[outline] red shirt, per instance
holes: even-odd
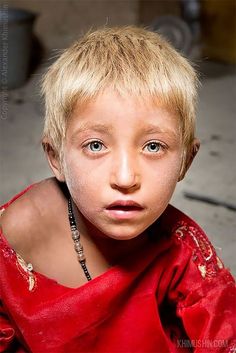
[[[196,223],[174,207],[169,205],[158,221],[149,230],[151,242],[148,246],[91,281],[77,288],[69,288],[58,283],[54,280],[34,271],[8,244],[2,233],[0,236],[0,352],[67,353],[106,353],[156,353],[195,352],[199,353],[222,352],[236,352],[236,291],[234,279],[223,265],[206,236]],[[15,198],[2,207],[6,208]]]

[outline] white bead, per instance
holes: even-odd
[[[79,239],[80,236],[78,230],[74,230],[76,231],[72,231],[72,238],[74,241]]]
[[[83,250],[83,245],[82,247],[81,243],[77,242],[79,243],[75,243],[74,246],[75,250],[78,251]]]
[[[78,254],[78,258],[80,262],[85,260],[85,255],[83,254]]]
[[[33,265],[30,263],[28,263],[27,265],[27,269],[30,273],[33,269]]]

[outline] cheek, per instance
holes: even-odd
[[[158,163],[152,168],[153,172],[158,179],[160,183],[168,183],[166,184],[172,183],[178,180],[181,168],[182,162],[182,158],[180,153],[175,153],[167,158],[162,160]]]
[[[154,201],[154,203],[158,200],[159,203],[167,204],[169,201],[174,191],[179,178],[180,171],[181,167],[181,159],[179,156],[176,158],[169,159],[155,166],[154,168],[146,170],[148,183],[147,183],[149,190],[152,190],[151,196]]]
[[[77,157],[75,158],[71,157],[64,160],[63,167],[64,175],[67,186],[74,200],[80,203],[84,202],[92,202],[93,197],[97,188],[96,181],[92,179],[94,179],[93,173],[89,167],[88,169],[85,164],[80,162]]]

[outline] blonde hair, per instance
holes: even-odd
[[[76,104],[83,104],[92,99],[108,87],[115,90],[123,95],[130,95],[140,97],[144,99],[148,97],[163,102],[165,106],[177,112],[179,116],[183,142],[187,150],[194,139],[196,90],[198,83],[196,72],[186,59],[182,56],[164,39],[156,33],[134,26],[124,26],[126,27],[102,28],[93,32],[89,32],[67,49],[62,54],[51,66],[43,78],[42,85],[42,92],[45,97],[46,111],[43,139],[48,141],[55,151],[60,155],[66,131],[67,122]]]

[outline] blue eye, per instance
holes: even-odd
[[[144,147],[147,148],[148,152],[156,153],[159,152],[160,148],[161,150],[161,144],[157,142],[151,142],[149,143]]]
[[[102,149],[103,148],[103,144],[101,142],[97,141],[92,141],[94,142],[91,142],[87,145],[89,149],[93,152],[100,152]]]

